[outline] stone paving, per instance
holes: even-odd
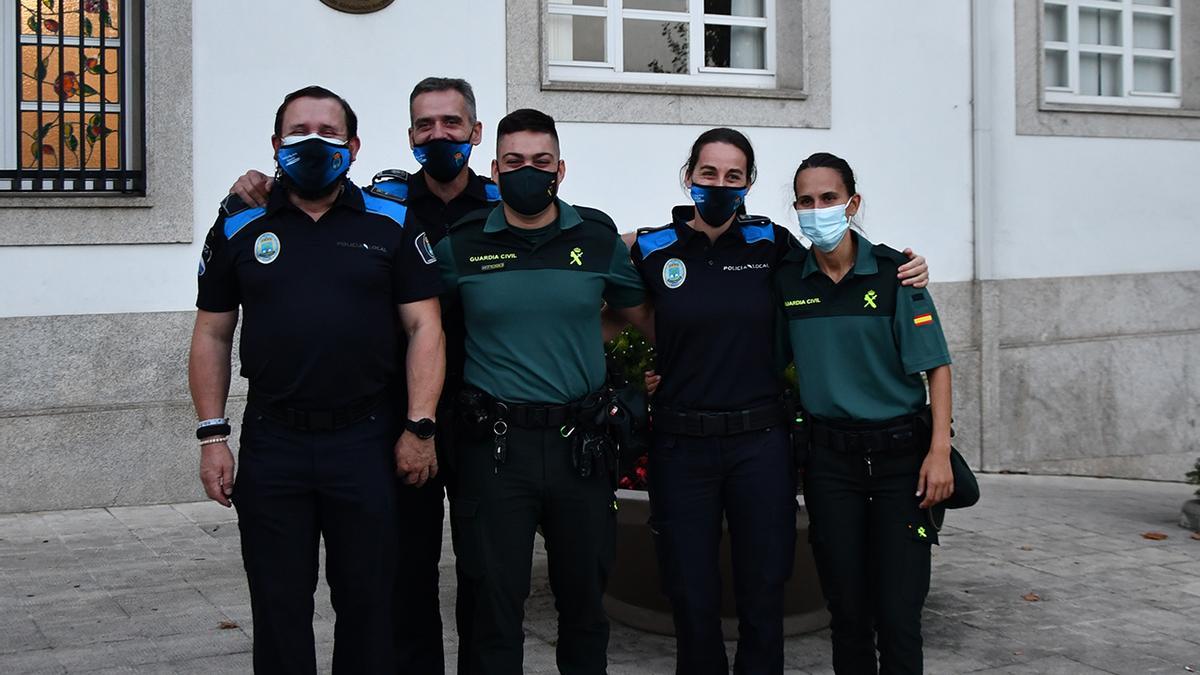
[[[932,590],[925,611],[926,667],[929,673],[1186,673],[1200,668],[1200,543],[1177,525],[1180,507],[1191,493],[1186,485],[1098,479],[994,475],[980,477],[984,498],[976,508],[951,513],[935,556]],[[0,673],[124,672],[249,673],[251,620],[233,513],[208,502],[188,504],[0,515]],[[609,673],[673,673],[673,640],[613,624]],[[535,555],[534,590],[527,606],[526,671],[532,673],[553,672],[554,617],[543,551]],[[788,639],[785,662],[789,673],[831,673],[828,630]],[[327,588],[321,583],[314,622],[321,670],[329,670],[333,623]],[[452,560],[448,535],[443,564],[443,614],[451,673],[458,645],[452,627]],[[1168,534],[1167,540],[1151,541],[1141,535],[1153,531]]]

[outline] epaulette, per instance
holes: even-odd
[[[738,217],[737,222],[747,245],[761,241],[775,242],[774,225],[770,218],[763,216],[742,215]]]
[[[501,197],[498,185],[497,185],[489,179],[481,177],[484,183],[485,198],[489,202],[496,203],[501,201]]]
[[[408,195],[408,181],[411,175],[404,170],[396,169],[386,169],[377,173],[372,179],[371,184],[367,189],[368,193],[389,199],[401,203],[406,203]]]
[[[883,244],[875,244],[872,248],[872,255],[881,258],[890,259],[900,264],[908,263],[909,259],[906,255],[901,252],[891,248]]]
[[[606,213],[594,208],[579,206],[574,206],[575,209],[584,220],[598,223],[615,232],[619,231],[614,221]]]
[[[639,229],[637,233],[637,242],[640,253],[643,260],[649,257],[652,253],[666,248],[675,243],[678,237],[673,224],[658,227]]]
[[[264,215],[267,210],[263,207],[251,207],[235,194],[231,193],[222,200],[219,211],[223,221],[223,229],[225,237],[228,241],[248,224]]]
[[[456,221],[448,226],[448,231],[452,231],[460,227],[473,223],[486,221],[488,217],[496,207],[489,206],[471,211],[466,214]]]
[[[407,213],[407,206],[400,200],[386,194],[381,194],[374,190],[362,190],[363,203],[365,211],[390,218],[403,228]]]

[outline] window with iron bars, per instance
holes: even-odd
[[[6,94],[0,95],[0,193],[124,194],[141,195],[145,193],[143,62],[144,0],[0,0],[0,86]]]

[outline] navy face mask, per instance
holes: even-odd
[[[305,199],[315,199],[326,196],[338,187],[340,179],[348,172],[352,156],[346,142],[312,134],[304,136],[286,136],[276,154],[276,159],[280,180],[288,190]]]
[[[503,202],[522,215],[533,216],[541,213],[547,209],[553,201],[557,193],[557,173],[538,169],[532,166],[525,166],[519,169],[499,174],[499,186]]]
[[[705,223],[714,228],[718,228],[726,224],[737,212],[750,188],[744,187],[710,186],[693,184],[690,189],[690,193],[698,213]]]
[[[469,141],[459,142],[447,139],[435,139],[413,147],[413,153],[416,160],[433,179],[441,183],[446,183],[458,176],[462,169],[467,163],[471,154],[472,146]]]

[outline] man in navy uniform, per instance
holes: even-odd
[[[344,177],[359,148],[356,116],[344,99],[318,86],[289,93],[277,113],[273,140],[280,184],[263,206],[254,207],[229,199],[207,239],[201,258],[197,312],[189,368],[192,396],[200,420],[201,478],[210,499],[237,507],[254,621],[254,664],[257,672],[316,672],[311,613],[318,569],[318,536],[325,538],[328,580],[336,613],[334,669],[345,672],[384,672],[394,669],[391,598],[397,561],[395,472],[420,485],[438,472],[433,443],[435,410],[444,374],[444,343],[437,297],[442,288],[430,243],[401,202],[361,190]],[[250,381],[236,484],[225,409],[230,379],[230,358],[239,305],[244,315],[240,348],[242,375]],[[406,389],[407,419],[398,419],[393,398],[396,388]],[[398,342],[401,331],[408,340],[403,364]]]

